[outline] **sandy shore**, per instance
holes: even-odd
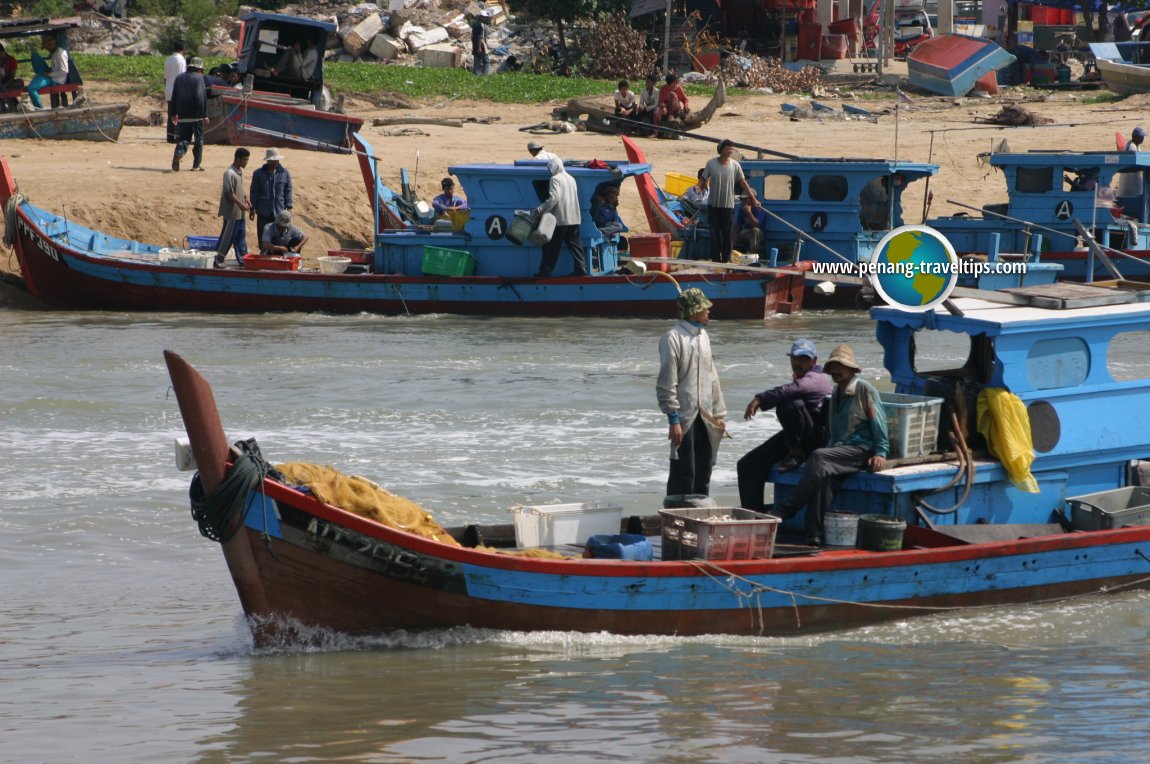
[[[889,157],[939,163],[942,169],[933,182],[930,216],[959,210],[948,199],[976,206],[1006,199],[1001,175],[977,159],[1005,138],[1013,150],[1098,149],[1114,147],[1116,131],[1127,134],[1146,117],[1147,96],[1136,96],[1117,103],[1083,104],[1105,90],[1074,94],[1061,93],[1023,106],[1052,119],[1054,124],[1038,128],[999,128],[976,124],[975,118],[994,115],[1008,99],[949,99],[924,97],[900,108],[898,120],[889,112],[876,121],[792,120],[780,113],[781,103],[807,104],[806,97],[769,95],[734,97],[700,133],[731,139],[777,151],[816,156]],[[217,235],[219,228],[217,209],[222,172],[230,164],[234,146],[207,146],[202,172],[171,171],[172,147],[165,142],[163,127],[125,127],[117,144],[70,141],[6,141],[0,151],[7,158],[20,188],[32,202],[110,234],[168,246],[181,246],[185,235]],[[480,161],[504,162],[526,157],[525,144],[534,137],[565,159],[621,159],[625,157],[619,138],[591,133],[534,136],[520,129],[547,120],[555,104],[513,105],[463,101],[425,102],[415,111],[386,111],[352,100],[347,107],[368,119],[363,133],[378,153],[387,182],[396,189],[401,166],[415,175],[421,198],[430,200],[451,165]],[[358,163],[350,156],[288,150],[285,163],[294,177],[296,222],[312,237],[311,256],[323,254],[330,248],[368,246],[372,217]],[[693,140],[641,140],[660,181],[668,170],[691,174],[714,154],[714,144]],[[422,125],[404,128],[370,127],[371,118],[398,115],[430,117],[499,117],[493,124],[466,124],[461,128]],[[633,184],[625,184],[620,212],[635,230],[646,228]],[[904,204],[907,224],[921,222],[925,184],[911,186]],[[836,105],[843,100],[879,111],[893,109],[892,102],[828,96],[819,100]],[[157,98],[128,97],[132,114],[143,117],[162,106]],[[124,101],[125,95],[98,83],[88,86],[89,95],[97,102]],[[0,249],[0,269],[17,270],[10,250]],[[263,151],[256,149],[247,174],[259,166]]]

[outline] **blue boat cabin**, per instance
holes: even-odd
[[[252,76],[252,89],[268,93],[278,93],[311,102],[320,108],[323,88],[323,58],[326,51],[328,36],[336,31],[335,24],[295,16],[256,12],[247,14],[241,18],[241,32],[238,51],[238,66],[241,77]]]

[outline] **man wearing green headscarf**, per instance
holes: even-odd
[[[679,320],[662,337],[660,343],[660,369],[657,381],[657,400],[669,423],[670,467],[665,503],[677,501],[673,497],[692,495],[709,495],[711,472],[717,458],[719,443],[725,430],[726,409],[706,329],[712,304],[700,289],[690,287],[677,297]]]

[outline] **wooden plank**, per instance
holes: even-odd
[[[1020,296],[1027,300],[1026,304],[1036,307],[1059,309],[1068,309],[1130,303],[1135,302],[1135,295],[1129,291],[1068,282],[1003,289],[1002,292]]]

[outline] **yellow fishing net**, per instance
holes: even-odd
[[[991,454],[1000,460],[1017,489],[1030,493],[1039,493],[1037,482],[1030,472],[1030,467],[1035,458],[1031,437],[1029,417],[1025,406],[1017,396],[1002,388],[984,388],[979,394],[977,401],[977,429],[986,438]]]
[[[430,539],[454,546],[461,546],[424,508],[409,499],[395,495],[373,482],[361,477],[346,475],[329,466],[295,462],[275,465],[289,484],[307,486],[316,498],[324,502],[387,526],[403,530]],[[569,559],[568,556],[542,549],[510,551],[486,547],[476,547],[478,551],[544,559]]]

